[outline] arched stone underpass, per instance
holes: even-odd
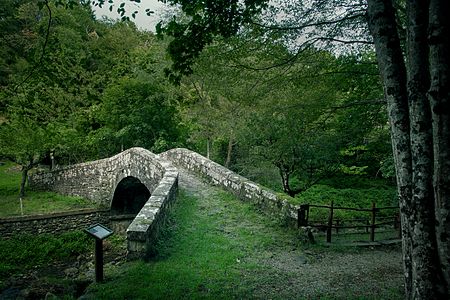
[[[151,196],[150,192],[146,186],[138,179],[132,176],[127,176],[118,183],[115,189],[111,203],[110,214],[111,212],[110,219],[111,227],[117,234],[126,235],[126,231],[133,220]]]
[[[150,192],[144,184],[138,179],[129,175],[120,181],[115,189],[111,205],[111,213],[117,215],[128,215],[132,214],[135,215],[139,212],[150,197]]]

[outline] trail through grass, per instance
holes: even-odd
[[[106,283],[92,285],[87,295],[93,299],[228,299],[232,298],[245,299],[251,298],[266,299],[343,298],[395,299],[402,297],[402,279],[400,251],[396,248],[382,249],[329,249],[322,247],[307,247],[300,244],[295,231],[280,226],[277,221],[261,214],[250,204],[244,203],[222,190],[206,185],[187,173],[183,173],[180,180],[181,191],[171,213],[169,223],[163,237],[156,246],[157,256],[147,262],[131,262],[118,267],[111,267],[106,271]]]

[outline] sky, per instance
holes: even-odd
[[[108,9],[110,5],[105,0],[105,4],[102,8],[96,7],[92,7],[98,19],[101,20],[103,16],[114,19],[119,19],[120,15],[116,11],[121,2],[125,2],[125,7],[128,15],[130,15],[130,19],[135,22],[138,28],[155,32],[155,25],[159,22],[160,16],[168,7],[163,3],[159,2],[156,0],[143,0],[138,4],[134,2],[127,1],[123,1],[115,0],[112,12]],[[155,12],[155,13],[148,17],[145,11],[148,8]],[[131,18],[131,13],[135,11],[139,11],[135,19]]]

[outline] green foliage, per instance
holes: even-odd
[[[339,188],[321,184],[316,185],[294,198],[294,202],[298,204],[312,204],[329,206],[333,200],[335,207],[348,207],[368,209],[372,208],[372,202],[375,202],[377,207],[389,207],[398,205],[397,195],[395,187],[387,185],[383,182],[378,181],[372,185],[368,183],[360,188],[356,188],[354,181],[350,181],[348,186],[343,186]],[[334,215],[336,219],[347,220],[358,218],[370,220],[370,212],[359,212],[343,210],[335,210]],[[310,217],[313,220],[318,220],[325,224],[330,210],[322,208],[311,208]],[[381,210],[378,215],[382,217],[389,216],[395,216],[399,210]]]
[[[74,163],[115,154],[124,147],[143,146],[155,151],[162,151],[183,143],[183,133],[176,115],[173,87],[167,84],[162,70],[167,63],[164,52],[164,42],[159,42],[151,33],[138,31],[132,22],[102,22],[95,20],[89,3],[73,6],[73,0],[50,2],[48,8],[44,1],[37,3],[28,0],[20,1],[7,0],[2,6],[9,14],[0,20],[0,30],[8,44],[1,52],[12,59],[0,60],[1,84],[0,124],[4,122],[2,142],[15,135],[23,141],[36,146],[32,150],[19,143],[10,143],[7,155],[25,152],[27,157],[34,157],[36,162],[44,160],[52,151],[58,164]],[[128,115],[120,121],[117,114]],[[15,128],[17,134],[6,128],[7,126]],[[26,124],[27,128],[15,124]]]
[[[395,166],[393,157],[391,155],[387,157],[380,162],[380,170],[384,178],[388,178],[392,179],[395,178]]]
[[[8,195],[16,193],[19,187],[20,179],[20,169],[18,165],[10,161],[1,161],[0,170],[0,190],[3,195]]]
[[[167,74],[170,80],[176,83],[180,82],[182,76],[189,75],[193,73],[192,65],[205,46],[212,43],[215,36],[221,36],[228,38],[236,34],[242,22],[251,20],[251,15],[261,11],[261,6],[266,7],[266,1],[247,1],[243,3],[237,0],[229,1],[192,1],[177,0],[168,2],[172,4],[180,4],[184,13],[188,16],[184,21],[188,20],[187,24],[174,17],[163,27],[159,26],[157,29],[159,34],[163,33],[177,38],[171,40],[167,50],[173,62],[171,69],[167,69]]]
[[[46,129],[39,126],[36,123],[29,119],[18,117],[0,125],[0,155],[6,157],[23,166],[32,165],[41,160],[48,147],[50,138],[49,134]]]
[[[91,250],[92,246],[92,240],[83,232],[78,231],[55,235],[46,234],[36,235],[16,235],[9,239],[0,239],[0,279],[5,279],[17,273],[36,267],[59,261],[63,261],[69,259],[74,258]]]
[[[194,142],[199,152],[210,155],[217,162],[222,163],[232,156],[230,168],[252,178],[259,177],[252,174],[258,167],[265,168],[268,162],[278,169],[279,178],[286,193],[293,195],[338,172],[350,174],[375,176],[380,173],[380,162],[391,154],[388,130],[382,101],[377,100],[382,95],[372,52],[337,57],[328,52],[311,49],[303,51],[285,67],[271,68],[280,57],[289,57],[289,49],[274,38],[259,40],[259,36],[247,28],[240,35],[230,40],[219,40],[206,48],[193,65],[194,74],[183,80],[187,101],[182,108],[184,120],[191,128],[190,140]],[[354,77],[347,74],[359,74]]]
[[[108,153],[115,153],[123,149],[129,148],[135,146],[140,146],[155,151],[163,151],[167,150],[175,145],[179,136],[178,130],[179,126],[177,121],[175,108],[169,103],[162,87],[148,78],[143,79],[123,77],[118,83],[110,86],[105,90],[101,107],[99,113],[99,118],[104,125],[99,132],[102,142],[112,147]]]

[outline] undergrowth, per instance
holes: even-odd
[[[78,256],[92,250],[93,244],[92,239],[88,237],[86,233],[79,231],[75,231],[58,235],[44,234],[37,235],[21,234],[16,235],[9,239],[0,239],[0,281],[19,273],[57,261],[64,261]]]

